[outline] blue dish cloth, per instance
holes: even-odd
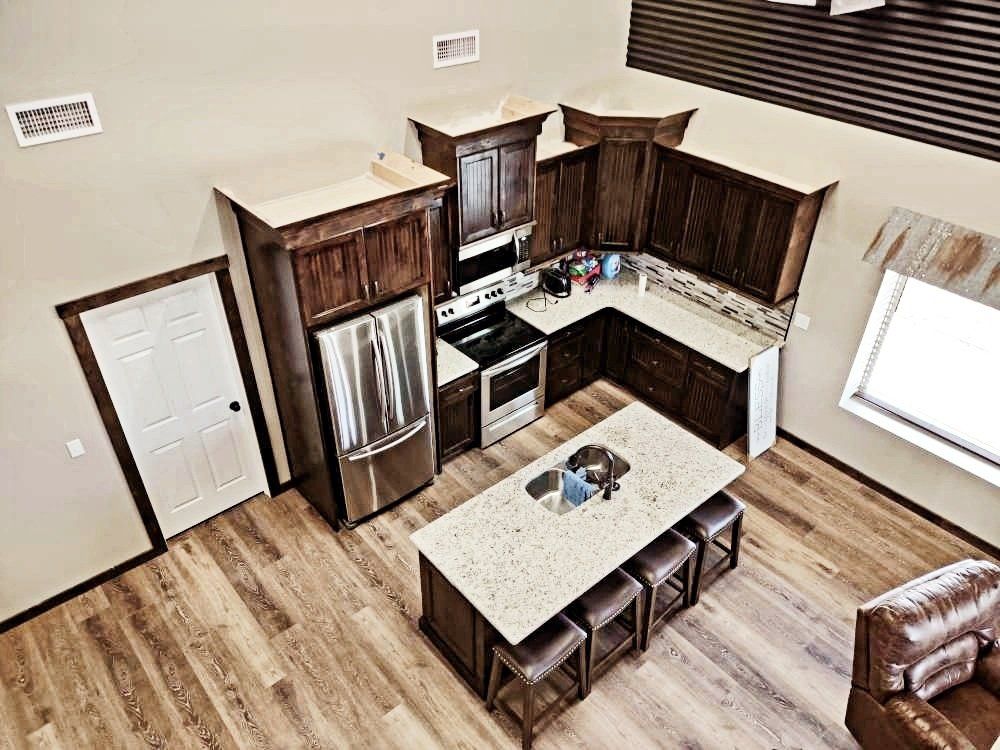
[[[576,507],[578,507],[596,493],[598,487],[585,481],[585,469],[580,469],[575,473],[569,470],[564,470],[563,475],[563,494],[567,501]]]

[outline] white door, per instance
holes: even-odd
[[[165,538],[176,534],[264,490],[266,484],[262,461],[215,275],[208,274],[82,313],[81,318]]]

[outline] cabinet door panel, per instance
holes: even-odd
[[[734,184],[726,184],[721,213],[721,223],[718,242],[711,268],[711,273],[718,278],[734,285],[739,281],[740,273],[745,257],[745,250],[753,228],[751,219],[755,206],[754,195],[750,189]]]
[[[556,229],[559,182],[559,162],[550,162],[537,168],[536,172],[535,225],[532,236],[530,257],[532,265],[543,263],[553,258],[559,254]]]
[[[762,197],[752,243],[746,255],[746,259],[742,274],[741,286],[749,292],[769,301],[773,302],[780,273],[788,247],[796,210],[796,205],[792,201],[766,194]]]
[[[723,434],[729,399],[729,394],[733,373],[712,363],[697,355],[692,355],[683,403],[683,417],[693,429],[714,442],[718,442]]]
[[[584,336],[582,343],[582,357],[583,379],[585,384],[594,381],[600,374],[605,325],[605,315],[599,313],[589,317],[585,323]]]
[[[439,389],[438,424],[438,436],[440,456],[443,461],[455,456],[478,443],[478,429],[477,416],[479,412],[479,401],[478,372],[454,382]]]
[[[587,194],[592,183],[593,161],[590,154],[579,156],[570,156],[563,159],[561,164],[558,191],[556,231],[560,252],[567,252],[578,249],[584,242],[583,225],[585,205],[589,202]]]
[[[682,386],[687,375],[688,363],[688,348],[663,336],[651,334],[637,329],[633,334],[631,344],[631,360],[636,366],[646,369],[657,379],[676,386]]]
[[[439,203],[428,210],[428,226],[432,267],[433,296],[435,305],[445,301],[452,297],[452,256],[446,206]]]
[[[606,374],[620,382],[625,382],[625,376],[628,369],[628,362],[631,326],[628,319],[619,313],[611,311],[608,315],[605,331],[604,362],[604,369]]]
[[[636,216],[642,200],[642,187],[648,145],[646,141],[615,138],[607,138],[600,144],[596,206],[596,223],[595,230],[598,250],[636,250],[635,225]]]
[[[387,295],[412,286],[426,279],[429,255],[426,212],[420,211],[364,228],[369,280],[373,296]]]
[[[296,253],[294,260],[296,279],[298,285],[303,319],[307,325],[318,323],[335,313],[364,303],[367,298],[367,273],[363,230],[359,230],[335,237],[328,241]]]
[[[676,256],[678,261],[697,270],[707,270],[712,264],[718,242],[720,225],[720,214],[723,196],[723,181],[709,174],[695,169],[691,185],[691,196],[688,209],[684,239],[679,251]]]
[[[498,173],[499,151],[494,148],[459,158],[459,202],[460,244],[464,245],[492,234],[497,231],[498,215]]]
[[[579,389],[583,383],[582,363],[578,360],[560,368],[549,368],[546,375],[546,405],[548,406],[570,395]]]
[[[500,149],[499,214],[498,219],[500,229],[506,229],[522,225],[532,220],[533,210],[533,185],[535,169],[535,140],[531,140],[502,145]]]
[[[650,226],[649,248],[653,254],[669,260],[676,258],[683,242],[686,217],[691,193],[692,173],[690,165],[683,161],[671,157],[669,153],[661,152],[658,163]]]

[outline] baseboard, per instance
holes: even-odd
[[[11,617],[4,621],[0,622],[0,633],[3,633],[73,598],[109,581],[125,572],[145,563],[166,552],[166,546],[161,549],[156,547],[152,549],[113,567]]]
[[[914,502],[908,498],[786,430],[778,426],[777,432],[778,436],[810,453],[894,502],[964,541],[1000,561],[1000,548],[975,535],[950,521]]]

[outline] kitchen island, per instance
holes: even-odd
[[[410,537],[419,551],[423,611],[419,626],[466,681],[480,696],[485,696],[492,645],[502,638],[516,645],[646,545],[744,472],[744,467],[642,403],[633,403],[418,531]],[[530,480],[563,462],[579,448],[587,444],[605,445],[632,464],[609,501],[598,494],[570,512],[558,516],[535,501],[524,489]]]

